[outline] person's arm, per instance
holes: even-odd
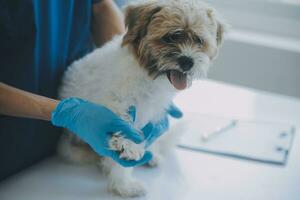
[[[100,155],[110,157],[123,166],[128,167],[144,164],[153,158],[151,152],[146,152],[141,160],[137,161],[133,160],[128,161],[120,158],[118,152],[109,149],[108,142],[112,134],[118,132],[124,137],[133,141],[133,142],[140,143],[144,140],[139,131],[134,129],[131,125],[123,120],[109,109],[101,105],[95,104],[91,102],[77,98],[69,98],[59,101],[34,94],[12,87],[0,82],[0,114],[12,116],[39,119],[51,121],[52,124],[58,127],[66,128],[71,131],[84,141],[90,145],[92,149]]]
[[[19,117],[22,117],[38,119],[50,121],[52,112],[56,107],[59,101],[45,97],[33,94],[7,85],[3,83],[0,83],[0,114]]]
[[[113,0],[103,0],[93,5],[93,13],[92,30],[94,41],[97,46],[100,46],[106,42],[112,39],[113,36],[124,33],[125,31],[124,18],[122,13]]]

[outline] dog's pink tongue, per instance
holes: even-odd
[[[170,71],[170,80],[173,86],[178,90],[182,90],[186,89],[188,84],[187,83],[187,76],[184,74],[175,70],[171,70],[173,71]]]

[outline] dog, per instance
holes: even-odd
[[[215,9],[196,0],[164,0],[160,1],[145,1],[132,4],[127,6],[124,11],[125,23],[127,30],[125,34],[117,36],[102,47],[97,49],[71,65],[65,73],[59,93],[60,99],[76,96],[105,106],[133,125],[136,129],[140,130],[149,122],[156,122],[165,115],[165,111],[171,103],[173,98],[178,92],[191,86],[193,80],[206,77],[209,66],[216,58],[223,41],[226,25]],[[79,163],[98,163],[108,177],[108,190],[123,197],[131,197],[140,196],[146,193],[142,183],[131,176],[132,168],[123,168],[109,158],[97,155],[89,146],[72,134],[63,134],[58,147],[58,153],[68,160]],[[145,153],[145,144],[136,144],[120,136],[116,132],[109,141],[110,149],[120,152],[121,157],[128,160],[139,160]],[[154,153],[149,165],[154,166],[158,164],[160,156],[155,143],[150,150]],[[127,111],[130,106],[136,106],[136,119],[133,123]]]

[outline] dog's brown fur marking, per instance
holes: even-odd
[[[145,5],[129,6],[125,11],[125,21],[127,30],[122,43],[122,47],[128,46],[138,61],[141,66],[148,70],[149,75],[155,77],[163,70],[165,63],[175,62],[181,52],[182,47],[188,45],[192,47],[194,51],[202,52],[208,55],[212,61],[217,55],[218,48],[222,43],[224,29],[221,22],[218,21],[212,9],[205,10],[205,16],[198,14],[193,7],[181,7],[175,4],[165,5],[153,2]],[[171,34],[177,31],[182,31],[185,37],[178,41],[167,44],[161,39],[168,34]],[[215,40],[205,38],[209,32]],[[199,38],[205,42],[203,44],[199,45]]]

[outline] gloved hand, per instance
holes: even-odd
[[[92,147],[92,149],[100,155],[110,157],[115,161],[125,167],[130,167],[143,164],[147,162],[152,159],[152,155],[150,152],[146,152],[141,160],[137,161],[132,160],[128,161],[119,158],[119,153],[115,151],[110,150],[108,146],[108,142],[111,137],[112,133],[117,133],[115,132],[121,131],[121,135],[126,138],[131,140],[136,143],[141,143],[144,138],[129,124],[123,120],[114,113],[105,107],[100,105],[96,104],[77,98],[69,98],[60,102],[54,111],[53,110],[51,121],[53,125],[61,127],[67,128]]]
[[[143,129],[142,127],[142,131],[144,134],[146,142],[146,147],[148,147],[159,137],[165,132],[168,130],[169,126],[168,114],[169,115],[173,117],[178,119],[182,117],[184,115],[183,114],[178,107],[177,107],[172,103],[166,111],[166,113],[162,119],[155,123],[149,122]],[[133,122],[135,121],[136,109],[133,105],[129,108],[129,112],[128,112],[132,118]]]

